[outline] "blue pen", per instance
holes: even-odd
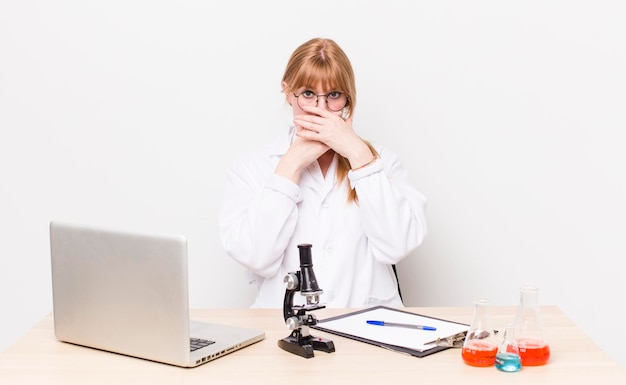
[[[417,329],[435,331],[436,329],[435,327],[429,326],[410,324],[397,323],[382,321],[370,320],[366,320],[367,324],[382,326],[389,326],[400,327]]]

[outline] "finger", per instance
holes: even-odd
[[[296,136],[302,139],[306,140],[310,140],[317,141],[318,139],[318,134],[316,131],[305,129],[303,129],[296,132]]]
[[[314,125],[319,125],[323,124],[326,119],[326,118],[319,117],[314,115],[298,115],[294,117],[294,121],[303,122],[306,126],[307,122],[309,125],[306,127],[311,127]]]
[[[302,109],[302,110],[313,114],[322,117],[329,118],[335,115],[331,112],[325,108],[323,108],[315,106],[307,106],[303,108]]]

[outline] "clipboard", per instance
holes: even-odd
[[[440,346],[432,342],[438,339],[444,339],[454,335],[468,331],[469,325],[423,315],[385,306],[372,307],[321,320],[311,328],[374,345],[394,351],[421,358],[440,351],[448,349],[453,346]],[[382,320],[386,322],[391,322],[431,326],[436,328],[435,331],[398,327],[370,325],[366,320]]]

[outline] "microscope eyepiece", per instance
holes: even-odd
[[[310,244],[300,244],[298,246],[300,254],[300,261],[301,283],[300,287],[301,294],[307,296],[307,299],[311,298],[314,301],[319,300],[319,295],[323,292],[318,285],[313,268],[311,249],[312,245]]]

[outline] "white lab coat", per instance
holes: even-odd
[[[424,211],[427,199],[409,184],[407,173],[396,154],[381,146],[375,146],[381,157],[371,165],[348,173],[349,184],[357,190],[358,203],[347,203],[348,184],[345,180],[340,185],[336,181],[337,155],[324,178],[316,161],[303,172],[298,186],[288,179],[274,175],[276,165],[289,147],[293,132],[292,126],[289,133],[282,136],[269,145],[244,157],[229,168],[223,204],[219,219],[221,241],[226,253],[249,270],[252,283],[258,284],[258,295],[252,307],[281,308],[285,292],[284,278],[287,273],[300,270],[298,244],[312,244],[311,251],[315,276],[323,292],[319,301],[329,307],[366,307],[375,305],[402,306],[391,264],[398,262],[418,246],[426,234]],[[296,293],[294,303],[302,303],[300,294]]]

